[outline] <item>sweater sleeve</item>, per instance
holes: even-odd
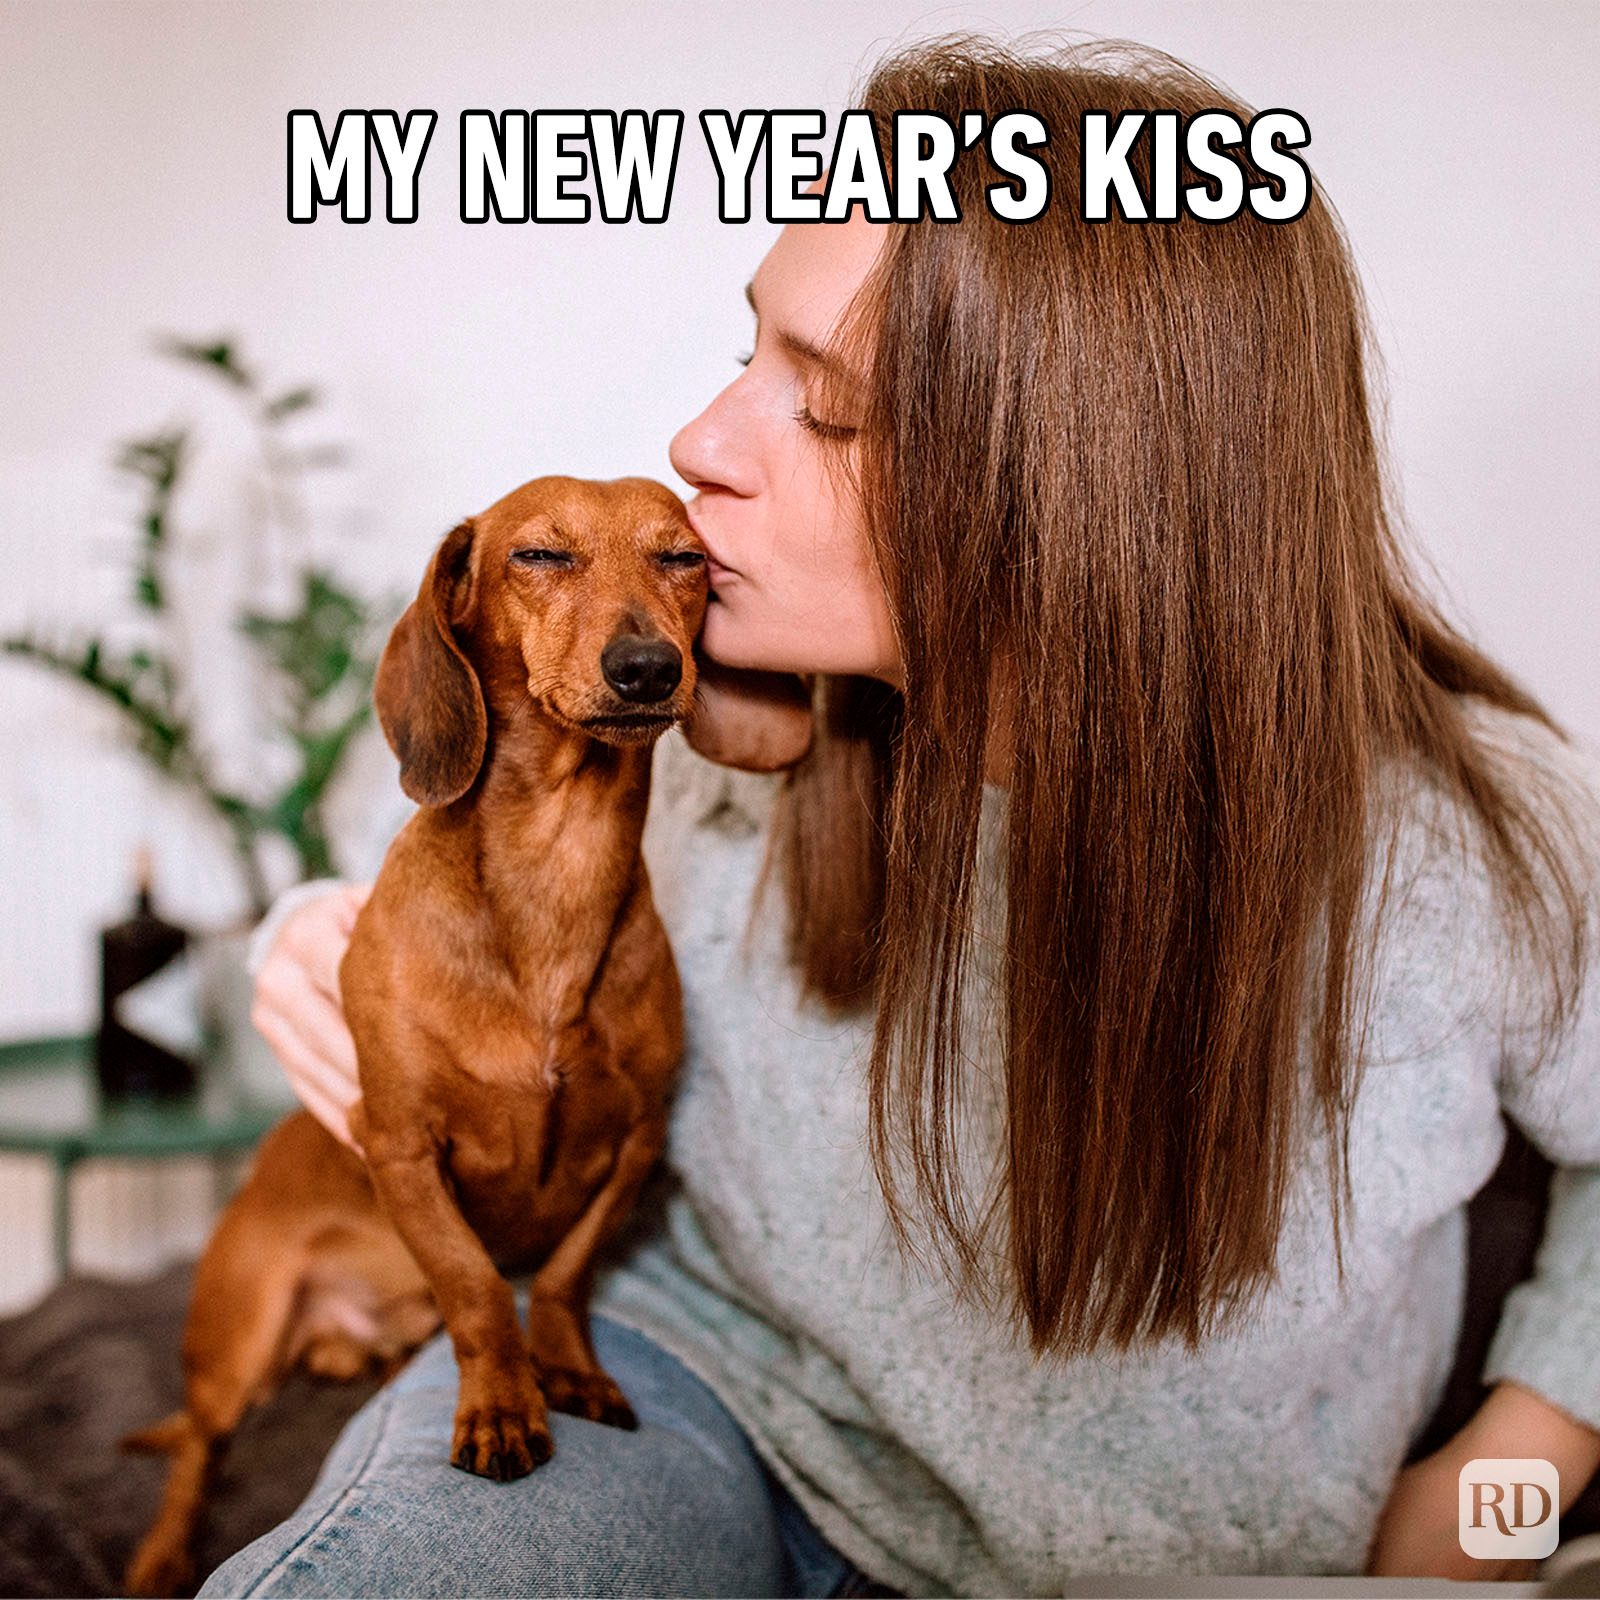
[[[1525,1010],[1520,1034],[1507,1033],[1500,1061],[1499,1096],[1502,1109],[1555,1165],[1545,1226],[1532,1275],[1507,1296],[1481,1375],[1485,1384],[1508,1378],[1536,1391],[1576,1420],[1600,1431],[1600,867],[1600,757],[1581,746],[1557,746],[1544,732],[1537,737],[1548,758],[1576,784],[1576,817],[1585,835],[1574,839],[1591,950],[1574,1018],[1548,1057],[1535,1065]],[[1532,1003],[1519,994],[1512,1006]]]
[[[246,967],[252,979],[258,975],[272,944],[290,916],[303,905],[325,894],[345,887],[345,880],[330,877],[297,883],[279,894],[251,933],[247,944]]]

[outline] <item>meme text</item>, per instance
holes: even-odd
[[[697,118],[717,176],[721,222],[844,222],[858,205],[871,222],[961,221],[949,176],[960,152],[980,147],[999,177],[984,189],[984,205],[1000,221],[1022,224],[1046,215],[1052,200],[1049,168],[1038,154],[1052,139],[1041,118],[1021,109],[987,119],[974,111],[955,121],[937,112],[896,113],[887,167],[869,113],[854,109],[841,114],[821,191],[805,192],[825,173],[821,150],[806,147],[825,137],[826,115],[818,110],[705,110]],[[462,223],[587,223],[595,213],[606,223],[662,223],[669,215],[685,117],[679,110],[473,110],[459,115],[458,214]],[[1078,130],[1081,220],[1225,222],[1246,213],[1271,224],[1294,221],[1309,205],[1311,173],[1293,152],[1311,142],[1306,122],[1294,111],[1273,107],[1242,122],[1230,110],[1207,110],[1187,117],[1170,110],[1084,113]],[[345,224],[371,221],[374,157],[386,179],[385,219],[394,224],[415,223],[420,215],[423,168],[437,120],[434,110],[341,110],[330,136],[316,110],[288,113],[288,218],[308,224],[332,208]],[[764,151],[764,179],[757,188],[756,167]],[[1201,181],[1185,183],[1184,166]],[[1247,150],[1250,169],[1233,152]]]

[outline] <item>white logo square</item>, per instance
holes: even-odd
[[[1464,1553],[1476,1559],[1544,1559],[1557,1549],[1560,1499],[1557,1468],[1543,1458],[1476,1458],[1464,1464],[1459,1475],[1459,1543]]]

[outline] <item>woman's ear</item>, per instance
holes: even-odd
[[[400,783],[407,796],[423,806],[441,806],[456,800],[471,787],[481,769],[487,745],[487,716],[478,674],[457,641],[451,625],[466,587],[475,526],[470,518],[453,528],[435,552],[417,596],[393,628],[377,669],[374,694],[378,717],[388,743],[401,762]]]
[[[707,661],[696,649],[697,683],[693,711],[682,727],[688,743],[701,755],[719,764],[751,771],[777,771],[797,764],[809,751],[814,731],[810,681],[795,674],[729,668]]]

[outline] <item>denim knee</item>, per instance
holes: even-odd
[[[457,1470],[448,1461],[458,1380],[453,1351],[441,1333],[347,1424],[307,1500],[291,1517],[222,1564],[199,1590],[201,1596],[423,1595],[780,1594],[791,1580],[782,1535],[759,1458],[715,1396],[669,1354],[629,1327],[595,1318],[596,1353],[627,1394],[640,1420],[638,1431],[623,1431],[559,1413],[549,1419],[556,1448],[551,1460],[520,1480],[504,1484]]]

